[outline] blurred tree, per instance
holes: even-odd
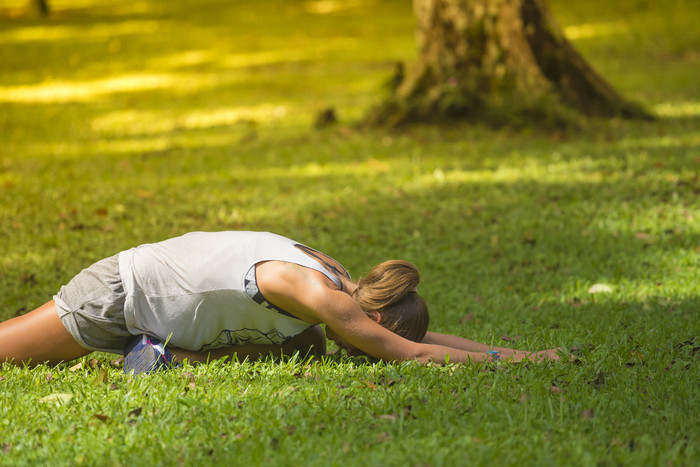
[[[48,16],[50,11],[49,7],[48,0],[29,0],[27,5],[27,9],[30,15],[46,17]]]
[[[545,0],[414,0],[414,9],[417,20],[418,63],[406,73],[400,67],[392,81],[392,95],[370,119],[392,126],[407,121],[419,121],[449,118],[477,118],[499,124],[536,119],[544,123],[566,121],[574,115],[573,110],[591,116],[651,117],[643,108],[622,98],[586,61],[575,49],[552,18]]]

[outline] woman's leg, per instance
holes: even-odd
[[[169,348],[177,362],[186,358],[191,362],[205,362],[215,360],[226,356],[231,357],[235,356],[241,361],[246,359],[252,361],[269,356],[277,358],[283,354],[290,355],[298,351],[301,356],[316,355],[324,355],[326,351],[326,340],[324,331],[319,325],[315,325],[289,340],[283,345],[250,344],[225,347],[206,352],[188,351],[176,348]]]
[[[26,364],[32,366],[46,362],[53,364],[70,361],[90,353],[92,351],[81,347],[63,325],[57,313],[54,301],[51,301],[24,315],[0,323],[0,363],[8,361],[17,365]]]

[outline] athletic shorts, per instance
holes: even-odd
[[[123,354],[125,346],[134,337],[127,331],[124,314],[125,293],[119,272],[118,254],[109,258],[102,260],[83,270],[66,285],[61,288],[54,298],[59,317],[68,331],[81,346],[91,350]]]

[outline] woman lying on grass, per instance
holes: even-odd
[[[0,362],[30,364],[67,362],[95,351],[125,354],[125,372],[142,372],[187,358],[191,363],[236,355],[240,359],[299,352],[303,354],[326,354],[326,337],[351,354],[363,353],[386,361],[412,360],[444,363],[449,354],[449,362],[476,362],[501,358],[510,361],[558,359],[556,348],[534,353],[490,346],[454,336],[428,332],[428,309],[418,293],[419,274],[414,265],[404,261],[388,261],[377,266],[365,277],[354,283],[348,273],[336,260],[292,240],[270,233],[246,232],[195,232],[158,243],[139,246],[98,262],[80,273],[58,292],[54,299],[33,311],[0,324]],[[320,325],[326,324],[325,337]]]

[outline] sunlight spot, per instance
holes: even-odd
[[[655,111],[659,116],[666,117],[692,117],[700,115],[700,101],[696,101],[694,102],[668,103],[668,102],[660,104],[655,107]]]
[[[0,102],[19,102],[26,103],[87,101],[99,96],[120,92],[143,91],[167,87],[179,82],[174,75],[154,74],[135,74],[93,81],[73,82],[51,82],[34,85],[0,87]]]
[[[346,50],[344,51],[357,49],[359,43],[356,38],[346,37],[339,37],[316,44],[312,47],[270,50],[251,53],[246,53],[232,54],[222,57],[220,60],[221,65],[227,68],[243,68],[253,66],[273,65],[274,64],[324,59],[330,51]]]
[[[318,163],[313,162],[306,165],[301,168],[300,173],[305,174],[311,176],[319,176],[324,174],[328,174],[330,173],[327,166],[325,167]]]
[[[152,34],[164,25],[163,21],[147,20],[135,20],[116,23],[98,23],[86,25],[79,25],[71,26],[61,25],[33,26],[14,29],[0,32],[0,43],[22,43],[36,41],[52,41],[64,39],[78,38],[82,41],[86,39],[112,37],[120,35],[135,34]]]
[[[348,1],[320,0],[315,1],[308,1],[304,3],[304,8],[308,13],[322,15],[334,13],[356,7],[364,6],[368,3],[366,2],[355,0]]]
[[[585,39],[594,37],[607,36],[624,33],[628,29],[626,24],[622,22],[617,22],[613,23],[599,23],[575,25],[566,27],[564,32],[566,37],[571,40]]]
[[[278,50],[253,53],[227,55],[221,59],[221,63],[224,67],[231,68],[242,68],[250,66],[257,66],[296,61],[309,60],[313,57],[313,52],[309,49],[282,49]]]
[[[92,130],[101,133],[115,133],[131,135],[140,134],[154,134],[166,132],[174,130],[175,124],[172,118],[169,118],[161,112],[129,110],[121,110],[108,113],[93,120],[91,126]]]
[[[286,107],[269,103],[266,103],[255,106],[227,108],[195,112],[191,113],[184,118],[182,126],[189,129],[200,128],[206,128],[224,125],[229,125],[234,124],[242,120],[252,120],[258,122],[268,122],[282,118],[288,113]]]
[[[96,143],[96,149],[98,152],[122,154],[139,154],[159,152],[165,151],[172,147],[172,141],[166,137],[154,137],[156,138],[134,139],[115,141],[111,141],[107,140]]]
[[[697,144],[697,137],[692,133],[688,133],[684,138],[677,137],[663,136],[639,138],[628,138],[618,144],[621,149],[641,149],[646,150],[654,148],[681,148]],[[642,152],[638,156],[645,156],[646,152]]]
[[[191,66],[206,64],[217,58],[215,52],[204,50],[191,50],[155,59],[151,61],[153,66],[159,68],[173,68]]]
[[[391,165],[385,161],[376,159],[371,157],[366,163],[374,173],[387,173],[391,171]]]
[[[271,103],[264,103],[256,106],[238,107],[200,110],[178,115],[174,115],[170,112],[123,110],[108,113],[97,118],[92,121],[91,128],[98,133],[115,133],[125,135],[139,135],[165,133],[180,129],[203,129],[236,124],[243,121],[252,121],[258,123],[266,123],[281,119],[288,114],[287,107]]]

